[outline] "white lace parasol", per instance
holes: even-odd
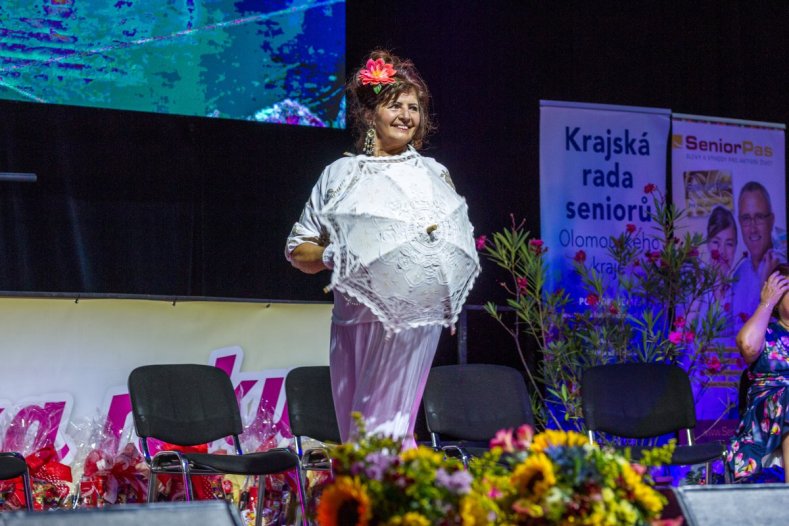
[[[322,218],[335,245],[334,266],[330,288],[345,293],[369,307],[389,332],[397,332],[404,329],[435,324],[449,326],[455,323],[480,268],[466,203],[445,181],[429,172],[419,162],[382,165],[366,171],[340,196],[323,211]]]

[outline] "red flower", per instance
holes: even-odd
[[[538,239],[533,239],[529,241],[529,246],[535,254],[539,255],[540,254],[546,251],[546,249],[543,249],[544,242],[542,240]]]
[[[713,261],[717,261],[720,260],[721,256],[721,255],[719,251],[720,250],[714,249],[710,252],[710,256]]]
[[[739,312],[738,315],[738,316],[743,323],[747,321],[749,317],[747,313],[743,312]]]
[[[609,307],[609,313],[613,315],[615,315],[619,314],[619,310],[616,304],[615,303],[611,303],[611,304]]]
[[[650,194],[656,190],[656,185],[652,183],[648,183],[644,188],[644,193],[646,194]]]
[[[516,282],[519,294],[525,292],[526,288],[527,288],[528,282],[526,277],[518,277],[517,279],[516,277]]]
[[[684,335],[684,342],[690,344],[691,342],[692,344],[695,339],[695,333],[692,331],[687,331]]]
[[[645,254],[648,260],[653,263],[657,262],[660,258],[660,252],[658,251],[647,251]]]
[[[595,294],[592,293],[587,296],[586,301],[589,306],[593,306],[597,305],[599,301],[599,297]]]
[[[477,238],[475,242],[477,251],[478,250],[482,250],[485,248],[487,241],[487,237],[486,235],[482,235]]]
[[[731,304],[732,303],[728,302],[724,304],[723,307],[724,312],[728,312],[727,313],[731,311]]]
[[[584,250],[578,250],[575,255],[573,260],[579,263],[584,263],[586,260],[586,254]]]
[[[688,253],[688,257],[693,258],[695,258],[699,256],[699,252],[697,248],[695,247],[693,247]]]
[[[626,226],[626,230],[627,232],[632,234],[633,233],[636,231],[636,225],[631,223],[628,223]]]
[[[683,337],[681,332],[675,331],[671,331],[668,336],[668,339],[672,344],[676,345],[682,342]]]
[[[720,360],[717,355],[713,355],[706,360],[706,364],[708,371],[712,373],[716,373],[720,372],[722,368],[722,364]]]
[[[377,85],[395,83],[394,75],[398,72],[394,70],[392,65],[384,62],[383,58],[379,58],[375,60],[369,59],[366,64],[366,68],[361,69],[358,76],[363,85]]]
[[[675,320],[674,325],[677,328],[681,328],[685,327],[686,323],[686,319],[682,316],[678,316]]]

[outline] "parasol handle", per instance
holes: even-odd
[[[438,227],[438,225],[436,224],[430,224],[426,229],[427,234],[429,235],[433,233]]]
[[[331,284],[329,284],[323,288],[323,292],[326,294],[327,294],[332,291],[333,287]]]

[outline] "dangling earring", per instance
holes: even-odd
[[[364,154],[369,156],[373,156],[375,152],[375,136],[376,136],[374,128],[371,123],[365,135],[364,146]]]

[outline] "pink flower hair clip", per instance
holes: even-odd
[[[397,72],[394,70],[392,65],[384,62],[383,58],[379,58],[375,60],[369,58],[365,66],[359,73],[359,79],[363,85],[373,85],[373,91],[377,94],[380,92],[384,85],[396,82],[394,78]]]

